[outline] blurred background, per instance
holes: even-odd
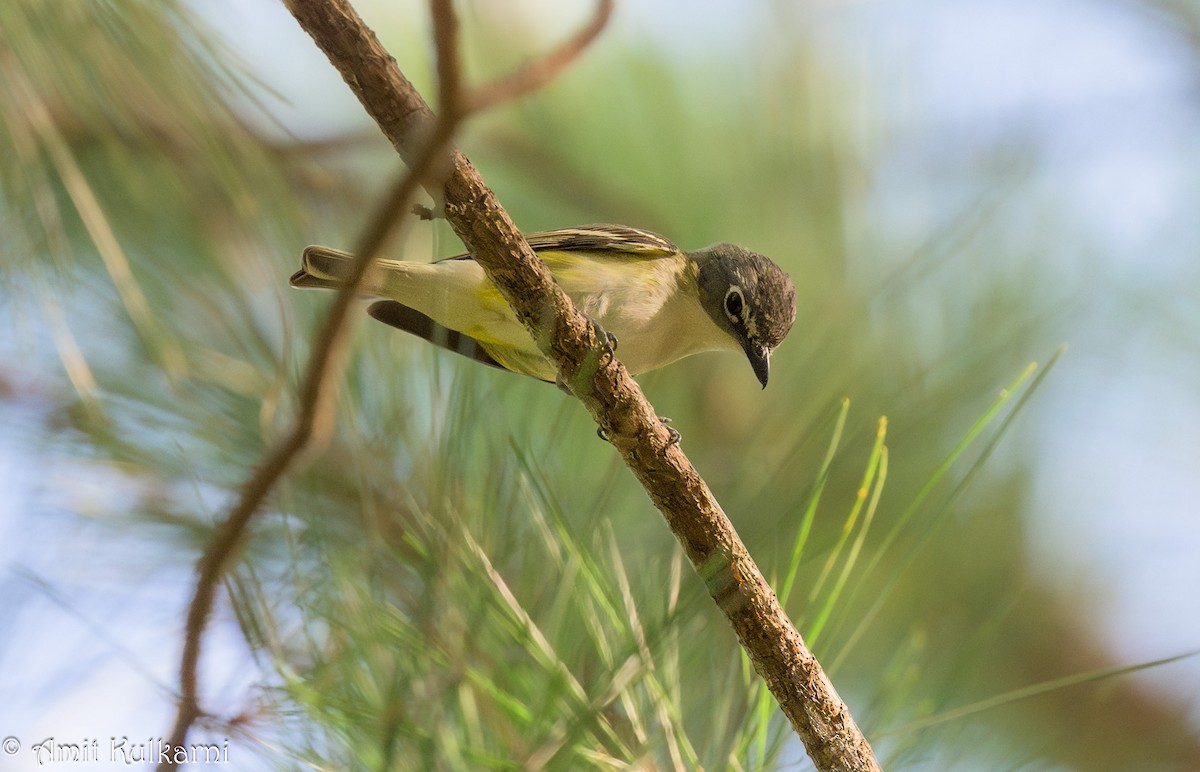
[[[1200,659],[1184,656],[1200,647],[1200,529],[1194,488],[1200,478],[1200,7],[1180,0],[914,0],[910,2],[620,2],[609,29],[578,63],[540,92],[472,120],[459,142],[523,229],[613,221],[660,231],[688,249],[731,240],[773,257],[798,284],[798,318],[763,392],[739,355],[704,354],[639,379],[742,534],[889,769],[1183,770],[1200,768]],[[352,247],[377,196],[403,171],[390,148],[282,5],[263,0],[6,1],[0,8],[0,422],[0,735],[19,741],[0,769],[33,769],[36,742],[98,743],[105,769],[111,738],[162,738],[173,720],[179,649],[196,558],[242,482],[294,416],[296,382],[330,295],[291,291],[285,283],[306,243]],[[576,402],[545,384],[480,367],[374,323],[356,324],[334,431],[277,488],[226,583],[205,641],[197,741],[225,743],[235,769],[615,768],[804,769],[810,765],[648,499]],[[550,48],[589,17],[590,2],[458,3],[468,75],[481,83]],[[358,9],[425,94],[433,94],[426,4],[359,0]],[[406,259],[429,260],[461,249],[446,225],[412,222],[392,250]]]

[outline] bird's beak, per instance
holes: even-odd
[[[756,376],[765,390],[767,384],[769,375],[769,362],[771,350],[769,348],[751,343],[748,343],[744,348],[745,353],[751,365]]]

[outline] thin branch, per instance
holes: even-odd
[[[592,326],[575,309],[467,159],[456,151],[450,153],[451,172],[442,185],[426,184],[435,198],[444,202],[445,213],[454,230],[530,332],[540,349],[557,363],[561,376],[607,434],[662,514],[762,676],[805,745],[818,770],[877,770],[874,754],[824,672],[782,610],[768,585],[705,483],[659,421],[656,413],[618,360],[602,357],[603,348]],[[408,165],[418,161],[414,139],[435,121],[428,106],[346,0],[286,0],[294,16],[326,54]]]
[[[595,12],[590,22],[558,48],[515,71],[471,92],[463,101],[463,113],[469,115],[498,104],[514,100],[543,86],[577,58],[599,35],[607,25],[614,8],[614,0],[598,0]]]
[[[339,364],[345,338],[347,320],[356,291],[369,265],[369,260],[359,259],[355,265],[353,278],[339,293],[324,322],[301,384],[298,414],[290,430],[267,454],[262,464],[246,482],[226,518],[216,528],[197,566],[196,586],[189,606],[180,669],[180,692],[177,716],[169,741],[170,748],[183,746],[191,727],[200,716],[197,687],[197,671],[204,633],[214,602],[216,589],[245,535],[250,521],[291,464],[311,442],[317,427],[328,422],[321,420],[331,408],[333,387],[341,368]],[[428,159],[405,175],[388,200],[389,216],[378,217],[361,244],[359,255],[374,255],[387,236],[395,217],[415,195],[423,175],[427,173],[439,148],[431,146]],[[159,770],[175,769],[174,760],[159,765]]]
[[[438,79],[440,112],[443,116],[447,114],[460,115],[464,114],[463,105],[460,100],[461,86],[459,71],[458,40],[458,25],[451,0],[430,0],[430,8],[435,42],[436,68]]]
[[[410,161],[409,171],[400,178],[379,207],[357,245],[356,258],[347,282],[341,287],[319,331],[299,391],[298,415],[288,433],[268,452],[262,464],[246,482],[227,516],[215,529],[198,564],[196,585],[188,610],[179,679],[180,692],[176,719],[167,746],[168,750],[184,746],[191,727],[201,715],[198,696],[197,671],[205,631],[215,599],[216,589],[246,534],[250,522],[276,484],[299,455],[311,444],[320,427],[331,425],[330,417],[337,378],[343,369],[342,364],[349,315],[371,263],[405,211],[444,155],[459,119],[453,112],[434,122],[426,147]],[[172,753],[158,768],[162,772],[177,767]],[[438,41],[453,39],[452,30]],[[457,85],[444,90],[453,94]]]

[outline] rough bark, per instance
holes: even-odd
[[[464,155],[452,150],[441,174],[427,178],[426,188],[443,207],[445,217],[529,330],[541,349],[558,364],[562,378],[605,432],[661,512],[770,689],[820,770],[873,770],[878,768],[870,747],[813,655],[809,652],[711,492],[661,422],[636,383],[616,360],[609,360],[593,327],[578,313]],[[290,10],[338,70],[405,162],[415,164],[434,119],[432,111],[346,0],[285,0]]]

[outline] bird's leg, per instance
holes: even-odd
[[[589,317],[585,317],[596,339],[600,342],[599,348],[594,348],[588,353],[575,372],[569,379],[565,380],[560,372],[556,377],[556,383],[560,389],[567,393],[574,394],[573,386],[581,386],[586,381],[594,377],[598,371],[614,361],[618,338],[612,333],[607,331],[597,322]]]
[[[616,335],[606,330],[596,321],[589,317],[585,317],[592,328],[594,334],[601,343],[603,349],[594,365],[595,369],[591,371],[592,374],[611,363],[615,358],[615,353],[618,343],[618,339]],[[560,374],[556,378],[556,384],[560,390],[568,394],[574,394]],[[610,442],[610,436],[603,426],[597,426],[596,435],[603,441]],[[674,442],[678,442],[678,433],[671,429]]]
[[[414,203],[411,209],[412,213],[421,220],[426,221],[432,221],[437,217],[436,213],[431,209],[419,203]]]

